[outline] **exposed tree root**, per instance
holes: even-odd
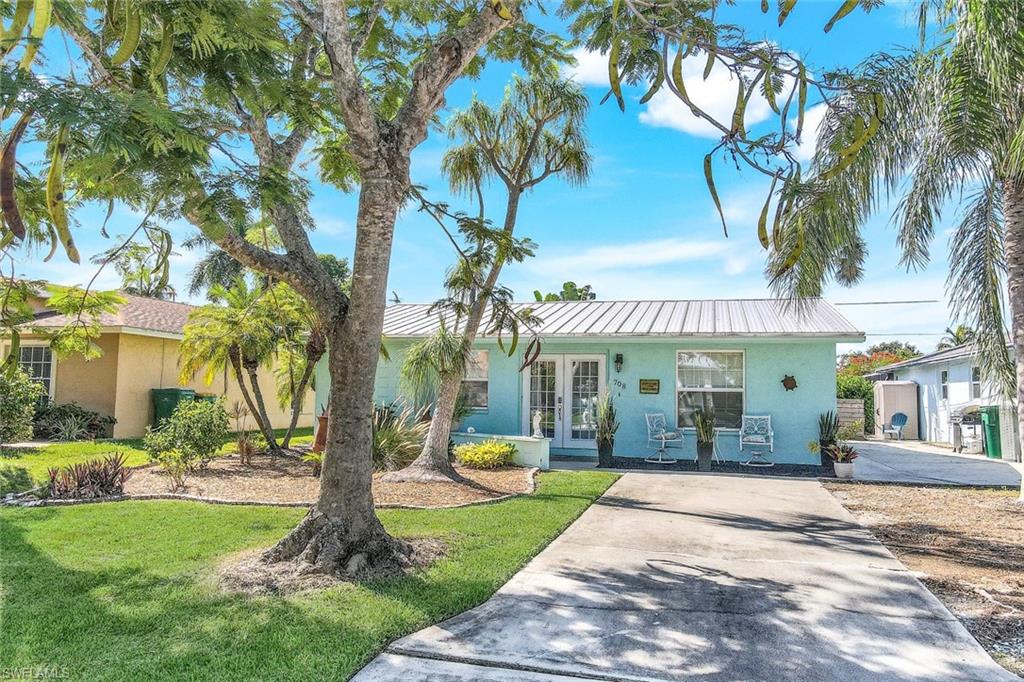
[[[412,565],[412,546],[388,535],[378,523],[371,523],[360,529],[331,521],[314,507],[294,529],[274,546],[263,553],[262,560],[266,563],[294,562],[300,575],[321,574],[350,579],[365,579],[401,573]]]
[[[394,483],[404,483],[408,482],[423,483],[453,482],[458,483],[466,483],[467,479],[460,475],[449,462],[439,463],[425,463],[418,459],[405,468],[387,473],[380,478],[381,482]]]

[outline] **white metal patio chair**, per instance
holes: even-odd
[[[741,419],[741,426],[739,438],[739,448],[742,452],[745,446],[768,447],[769,452],[773,452],[773,430],[771,424],[771,417],[767,415],[743,415]]]
[[[683,449],[683,434],[679,431],[668,431],[666,418],[663,413],[646,413],[645,418],[648,435],[648,447],[656,448],[655,456],[644,459],[647,463],[664,464],[671,464],[677,461],[667,456],[667,448]]]

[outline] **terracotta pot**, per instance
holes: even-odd
[[[698,471],[705,472],[710,472],[712,469],[712,463],[714,444],[712,443],[705,443],[697,442],[697,457]]]
[[[329,417],[325,414],[318,417],[318,424],[312,449],[313,452],[320,453],[324,451],[326,445],[328,421]]]

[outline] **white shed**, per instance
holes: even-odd
[[[992,383],[983,379],[973,345],[963,345],[927,354],[881,368],[875,373],[890,380],[915,382],[918,386],[918,419],[921,439],[932,442],[952,443],[951,416],[968,408],[995,405],[1000,406],[1001,445],[1004,458],[1020,461],[1020,450],[1016,432],[1017,417],[1015,407],[1003,397]]]

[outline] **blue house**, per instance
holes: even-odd
[[[497,338],[480,337],[463,390],[472,407],[456,439],[481,439],[492,435],[520,439],[521,449],[532,450],[531,441],[543,441],[541,464],[548,454],[595,457],[595,399],[607,390],[615,397],[620,425],[615,441],[616,456],[649,457],[657,448],[649,442],[646,414],[663,414],[669,428],[683,432],[683,447],[666,451],[671,457],[694,458],[696,450],[692,419],[695,408],[714,407],[718,429],[718,451],[723,460],[749,460],[752,447],[740,451],[740,431],[743,415],[770,416],[775,443],[766,456],[775,463],[816,464],[819,456],[808,451],[808,442],[817,440],[818,414],[836,408],[836,343],[864,341],[864,336],[826,300],[812,299],[799,308],[771,299],[755,300],[585,301],[523,303],[539,320],[536,330],[543,348],[536,361],[521,372],[525,343],[510,357],[498,347]],[[383,332],[390,359],[379,361],[374,401],[387,404],[404,398],[400,372],[403,355],[411,344],[437,331],[441,320],[428,304],[399,304],[387,307]],[[326,362],[318,366],[317,405],[326,404]],[[542,438],[538,440],[534,420],[538,414]]]

